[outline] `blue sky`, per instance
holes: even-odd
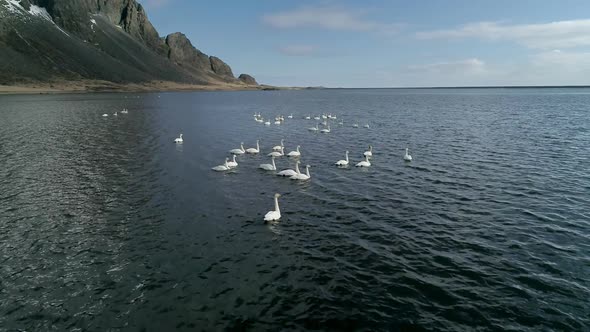
[[[179,31],[185,33],[197,48],[208,54],[219,56],[232,66],[235,74],[250,73],[261,83],[285,86],[373,87],[507,85],[569,85],[590,84],[590,1],[501,0],[497,1],[438,0],[424,1],[285,1],[269,0],[247,1],[143,0],[148,16],[161,35]]]

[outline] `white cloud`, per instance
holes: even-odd
[[[531,48],[549,49],[558,48],[569,48],[590,45],[590,19],[561,21],[537,24],[531,24],[509,25],[496,22],[482,22],[469,24],[453,29],[449,29],[419,32],[415,35],[421,39],[441,39],[464,38],[478,38],[490,40],[504,40],[513,41]]]
[[[373,21],[365,17],[366,11],[352,10],[341,7],[329,6],[307,6],[292,10],[264,15],[261,20],[266,24],[275,28],[318,28],[330,30],[355,31],[394,33],[400,29],[401,24],[390,24]]]
[[[278,48],[278,50],[281,54],[291,56],[308,56],[313,54],[317,49],[317,47],[312,45],[289,45],[287,46],[283,46]]]

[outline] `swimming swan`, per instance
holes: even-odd
[[[368,157],[372,157],[373,153],[372,155],[372,145],[369,145],[369,150],[364,152],[364,154],[363,155]]]
[[[274,159],[275,159],[274,155],[271,159],[272,164],[260,164],[259,167],[261,169],[269,171],[276,171],[276,167]]]
[[[274,196],[275,209],[266,213],[264,217],[264,221],[276,221],[280,219],[281,215],[279,207],[278,198],[282,196],[281,195],[277,193]]]
[[[284,139],[281,139],[280,144],[280,145],[275,146],[271,149],[274,151],[280,151],[283,147],[284,149]]]
[[[365,160],[360,162],[355,165],[357,167],[370,167],[371,165],[371,163],[369,161],[369,157],[367,156],[365,156]]]
[[[228,157],[227,159],[226,157],[225,162],[223,165],[219,165],[212,168],[212,170],[217,171],[226,171],[230,169],[230,167],[228,165]]]
[[[281,148],[280,152],[278,151],[274,151],[268,154],[268,156],[275,157],[279,157],[284,156],[284,148]]]
[[[310,179],[310,175],[309,171],[310,165],[306,165],[306,174],[299,172],[291,177],[291,179],[296,180],[306,180]],[[299,171],[299,169],[297,166],[297,171]],[[299,163],[299,162],[300,161],[296,162]]]
[[[292,170],[293,169],[288,169],[281,171],[276,174],[279,176],[287,177],[291,177],[293,176],[301,172],[299,172],[298,163],[296,163],[296,171]]]
[[[330,127],[328,124],[327,128],[321,129],[320,132],[323,133],[330,133],[331,131]]]
[[[178,138],[177,138],[173,141],[176,143],[183,143],[183,134],[181,133]]]
[[[233,149],[229,151],[232,154],[237,155],[241,155],[245,153],[244,147],[243,146],[243,142],[240,143],[240,148],[236,149]]]
[[[296,149],[296,151],[292,151],[287,154],[288,157],[300,157],[301,155],[300,151],[299,150],[300,146],[298,145]]]
[[[234,168],[238,166],[238,164],[236,160],[236,155],[233,155],[233,160],[228,162],[227,164],[229,166],[227,167]]]
[[[349,151],[346,151],[345,154],[345,160],[338,160],[335,164],[335,165],[340,166],[348,166],[349,164],[349,160],[348,155],[349,157]]]
[[[403,158],[406,161],[412,161],[412,157],[409,153],[409,149],[407,147],[405,150],[405,154]]]
[[[315,132],[319,131],[319,122],[318,124],[317,122],[316,127],[312,127],[308,128],[309,131],[313,131]]]
[[[260,152],[259,141],[258,139],[256,142],[256,148],[249,148],[244,151],[247,153],[252,154],[256,154]]]

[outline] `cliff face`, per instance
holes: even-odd
[[[0,83],[21,80],[39,80],[88,78],[120,82],[138,82],[156,80],[167,80],[185,83],[210,84],[228,82],[250,84],[235,78],[230,67],[219,58],[207,55],[194,47],[183,33],[174,33],[162,39],[149,20],[143,7],[134,0],[0,0],[0,73],[4,70],[5,75],[0,74]]]

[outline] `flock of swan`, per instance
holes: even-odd
[[[297,145],[295,150],[285,153],[284,139],[281,139],[279,145],[274,146],[267,156],[271,158],[269,163],[260,164],[258,168],[264,171],[274,171],[277,176],[288,177],[293,180],[304,181],[310,180],[311,176],[309,171],[310,165],[305,165],[305,172],[301,172],[300,167],[302,154],[300,150],[301,146]],[[222,172],[229,171],[239,166],[235,156],[248,155],[256,155],[261,153],[260,140],[256,140],[256,146],[245,149],[242,141],[239,146],[241,147],[229,150],[233,159],[225,158],[225,162],[212,168],[213,171]],[[311,114],[303,117],[307,120],[324,120],[321,124],[324,127],[320,129],[319,121],[315,127],[308,128],[309,131],[324,133],[330,133],[331,131],[328,120],[336,120],[337,116],[330,114],[325,114],[312,117]],[[280,220],[281,216],[278,199],[281,195],[277,193],[274,196],[274,209],[265,214],[264,219],[265,222]],[[274,160],[283,156],[296,159],[295,170],[291,169],[285,169],[277,172],[277,167]],[[371,162],[370,160],[373,156],[373,146],[369,145],[368,150],[363,153],[364,159],[356,163],[354,167],[371,167]],[[345,168],[349,166],[349,151],[345,151],[345,159],[336,161],[334,165],[340,168]],[[259,113],[254,113],[254,120],[270,127],[271,123],[267,117],[266,121]],[[409,153],[409,149],[406,147],[403,160],[408,162],[412,161],[412,157]],[[274,123],[280,126],[286,119],[282,116],[276,116]],[[182,133],[173,141],[177,144],[181,144],[184,142]],[[352,128],[359,128],[358,123],[353,123]],[[290,114],[287,118],[292,119],[294,114]],[[363,127],[370,128],[368,123]],[[338,124],[343,125],[342,119]]]

